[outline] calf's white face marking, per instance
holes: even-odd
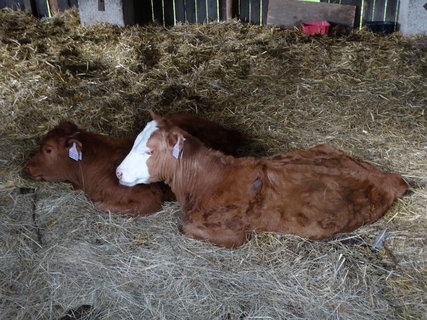
[[[130,152],[118,167],[116,173],[120,184],[131,187],[137,184],[146,183],[150,177],[148,170],[147,161],[151,155],[151,150],[147,146],[148,141],[154,131],[158,130],[156,121],[154,120],[149,122],[140,134],[138,135]]]

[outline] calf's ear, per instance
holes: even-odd
[[[174,147],[178,139],[178,133],[174,132],[170,132],[169,131],[167,140],[169,145],[170,146]]]
[[[183,151],[184,147],[184,143],[185,139],[181,133],[175,131],[171,131],[168,136],[168,140],[169,146],[173,148],[172,151],[172,155],[176,158],[182,158]]]
[[[58,125],[57,128],[59,128],[64,131],[64,132],[66,135],[70,135],[78,131],[78,126],[73,123],[69,121],[62,120]]]
[[[162,117],[159,115],[155,113],[151,110],[149,111],[152,118],[154,120],[158,122],[162,120]]]
[[[65,145],[66,148],[69,148],[73,146],[74,143],[78,152],[82,152],[82,144],[78,139],[74,138],[68,138]]]

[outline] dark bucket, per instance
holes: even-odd
[[[368,30],[378,33],[381,33],[390,34],[395,31],[395,23],[390,21],[372,21],[370,22],[366,22],[365,24]]]

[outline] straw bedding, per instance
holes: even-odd
[[[425,319],[426,309],[426,159],[426,63],[425,38],[404,38],[397,34],[386,36],[359,31],[341,35],[307,37],[297,31],[247,25],[234,21],[204,25],[179,25],[168,30],[156,25],[121,28],[105,25],[81,26],[75,9],[41,22],[21,12],[2,10],[0,14],[0,152],[0,319]],[[68,183],[48,183],[30,180],[24,169],[42,136],[62,119],[68,119],[90,130],[116,136],[135,135],[144,127],[150,109],[163,114],[168,111],[187,111],[239,130],[249,138],[238,152],[243,155],[263,155],[309,147],[330,141],[354,157],[370,162],[387,171],[399,172],[410,184],[412,192],[396,202],[383,218],[352,233],[319,242],[286,235],[257,234],[241,248],[229,250],[186,237],[180,231],[182,211],[176,203],[166,203],[160,212],[147,217],[133,218],[99,213],[81,191],[73,191]],[[374,252],[369,246],[386,227],[387,235],[384,245]]]

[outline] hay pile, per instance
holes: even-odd
[[[0,14],[0,153],[0,319],[13,319],[147,319],[422,319],[426,313],[426,182],[427,178],[426,109],[426,51],[421,44],[426,38],[403,38],[399,35],[381,36],[362,31],[339,36],[310,37],[293,30],[282,30],[242,24],[235,21],[205,25],[180,25],[170,29],[154,26],[120,28],[106,25],[81,26],[75,9],[42,22],[21,12],[2,10]],[[258,235],[239,249],[227,250],[183,236],[180,232],[181,210],[176,203],[167,203],[161,212],[147,217],[131,218],[98,213],[82,192],[72,191],[70,184],[37,182],[29,179],[23,170],[42,136],[62,119],[69,119],[90,130],[117,136],[137,134],[146,124],[149,108],[161,113],[171,110],[192,112],[243,132],[249,139],[239,152],[243,155],[262,155],[308,147],[330,141],[352,156],[368,161],[387,171],[399,172],[410,182],[413,192],[395,203],[382,220],[351,233],[323,242],[308,241],[294,236],[267,234]],[[368,247],[385,227],[388,231],[385,246],[373,253]]]

